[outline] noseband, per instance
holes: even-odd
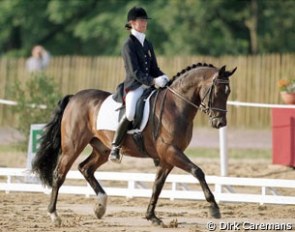
[[[202,111],[208,114],[210,111],[214,111],[227,112],[227,110],[219,108],[213,107],[212,108],[213,103],[213,99],[212,94],[215,86],[220,83],[223,84],[229,84],[229,81],[227,80],[225,80],[214,78],[212,83],[211,85],[204,96],[201,101],[200,107]],[[209,96],[209,98],[207,106],[205,105],[204,101],[207,96]]]
[[[195,108],[200,110],[205,113],[211,117],[210,112],[212,111],[227,112],[227,110],[215,107],[212,107],[213,103],[213,101],[212,94],[215,86],[220,83],[223,84],[229,84],[229,81],[227,80],[217,79],[217,77],[213,78],[213,81],[210,87],[209,87],[201,101],[200,106],[197,105],[187,99],[175,91],[175,90],[168,86],[167,89],[169,90],[181,99]],[[208,95],[209,98],[207,106],[204,102],[204,101]]]

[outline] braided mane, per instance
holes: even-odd
[[[179,72],[175,75],[173,77],[170,81],[169,84],[171,84],[182,75],[187,72],[191,70],[192,69],[200,67],[210,67],[217,68],[214,65],[205,63],[200,63],[200,62],[196,64],[193,64],[183,69],[183,70]]]

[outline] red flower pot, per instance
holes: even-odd
[[[282,99],[285,104],[295,104],[295,93],[280,92],[281,96]]]

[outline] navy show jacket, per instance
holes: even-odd
[[[144,45],[143,47],[136,37],[131,34],[127,40],[124,44],[122,51],[123,61],[124,59],[124,64],[126,72],[126,76],[124,82],[124,95],[129,91],[137,88],[143,84],[147,86],[153,86],[153,79],[160,76],[164,74],[158,66],[156,58],[153,47],[151,43],[145,39],[144,41]]]

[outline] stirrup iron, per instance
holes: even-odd
[[[122,157],[120,154],[120,146],[113,146],[110,153],[109,160],[115,163],[121,163]]]

